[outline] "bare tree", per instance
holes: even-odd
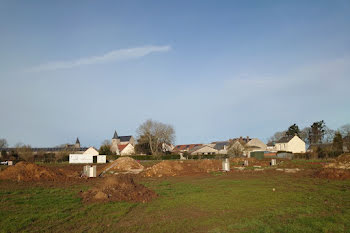
[[[147,142],[150,148],[152,155],[158,155],[161,150],[163,143],[167,144],[171,144],[174,143],[175,139],[175,131],[173,127],[173,126],[149,119],[142,124],[141,124],[137,130],[138,137],[139,139],[144,138],[142,139],[147,140]]]
[[[303,128],[300,132],[300,138],[305,142],[308,144],[309,144],[309,137],[310,127],[307,127]]]
[[[25,145],[21,143],[17,143],[19,144],[16,144],[16,149],[17,153],[21,159],[22,159],[28,162],[32,162],[34,161],[34,157],[33,152],[30,145]]]
[[[230,156],[236,157],[241,156],[242,156],[245,148],[238,140],[230,140],[230,142],[228,148],[227,154]]]
[[[0,139],[0,149],[8,147],[8,144],[6,139]]]
[[[279,141],[282,137],[286,136],[286,132],[288,131],[279,131],[281,132],[276,132],[273,136],[269,138],[268,142],[275,142]]]
[[[339,128],[339,131],[343,137],[350,135],[350,124],[346,124],[342,126]]]
[[[325,126],[324,131],[324,137],[322,142],[325,143],[332,143],[335,135],[336,133],[336,131],[332,129],[328,128],[330,127]]]

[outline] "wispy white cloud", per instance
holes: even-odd
[[[105,63],[115,61],[120,61],[139,58],[155,52],[166,52],[172,49],[170,46],[146,46],[142,47],[139,47],[126,49],[114,50],[100,56],[94,56],[82,58],[76,60],[66,61],[61,61],[51,62],[39,65],[31,68],[26,71],[30,72],[37,72],[64,69],[72,68],[80,66],[88,65]]]

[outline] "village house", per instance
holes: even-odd
[[[118,151],[119,151],[118,155],[124,156],[131,155],[135,154],[135,150],[133,145],[130,143],[126,144],[119,144],[118,147]]]
[[[266,151],[267,147],[267,145],[257,138],[251,138],[247,136],[246,138],[241,137],[239,138],[230,139],[230,143],[227,149],[227,150],[231,150],[236,151],[236,153],[242,152],[240,153],[245,156],[250,157],[250,153],[252,152],[259,151]]]
[[[306,145],[304,141],[300,139],[297,135],[293,136],[285,136],[283,137],[275,143],[275,145],[274,150],[279,151],[283,151],[295,153],[305,153],[306,151]]]

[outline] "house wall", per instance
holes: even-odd
[[[134,146],[130,144],[129,144],[121,151],[120,155],[124,156],[127,155],[131,155],[135,153]]]
[[[288,143],[288,150],[286,151],[291,151],[293,153],[305,153],[306,151],[306,146],[304,141],[299,138],[299,137],[296,136],[292,138]]]
[[[275,147],[277,151],[289,151],[288,147],[288,143],[276,143]]]
[[[79,163],[84,164],[93,163],[93,159],[94,155],[86,154],[70,154],[69,157],[69,163]],[[98,155],[97,158],[97,163],[106,163],[106,156],[104,155]]]

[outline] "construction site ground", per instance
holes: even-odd
[[[89,178],[81,177],[82,165],[58,164],[48,164],[34,165],[25,163],[9,171],[2,168],[0,175],[0,232],[152,232],[350,232],[350,180],[347,157],[337,160],[277,160],[277,166],[270,166],[270,159],[260,160],[250,159],[247,166],[243,166],[244,159],[230,159],[231,172],[220,172],[222,160],[182,161],[140,161],[144,171],[134,174],[120,172],[120,167],[105,173],[103,177]],[[98,174],[102,173],[110,164],[97,165]],[[124,162],[131,166],[137,161],[128,160]],[[4,175],[11,176],[11,179],[3,179]]]

